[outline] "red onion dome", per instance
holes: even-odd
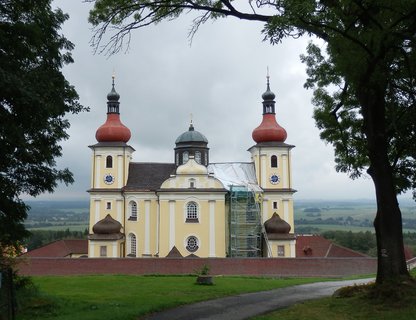
[[[269,76],[267,76],[267,83],[266,92],[264,92],[262,96],[263,100],[263,119],[261,124],[257,128],[253,130],[252,135],[253,140],[258,143],[263,142],[284,142],[287,137],[287,131],[276,122],[275,113],[275,95],[270,89]]]
[[[284,142],[287,137],[287,133],[285,129],[278,124],[275,118],[275,114],[264,114],[263,119],[261,123],[257,128],[253,130],[252,135],[253,140],[258,143],[263,142]]]
[[[131,132],[126,126],[121,123],[119,111],[119,104],[120,95],[116,92],[115,88],[114,79],[113,75],[112,85],[112,89],[107,96],[107,119],[105,123],[101,126],[100,126],[96,132],[96,138],[98,142],[128,142],[131,136]]]
[[[266,221],[265,220],[264,226],[267,233],[274,234],[287,234],[291,231],[291,227],[287,222],[280,218],[280,216],[276,213],[274,213],[271,218]]]
[[[126,126],[121,123],[119,114],[109,113],[107,115],[107,119],[105,123],[97,129],[96,134],[96,138],[98,142],[128,142],[131,137],[131,132]]]

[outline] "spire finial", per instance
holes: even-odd
[[[270,88],[269,83],[269,78],[270,80],[269,72],[269,68],[267,65],[267,73],[266,77],[267,81],[267,87],[270,91],[269,86]]]
[[[190,124],[189,131],[193,131],[194,130],[193,123],[193,115],[194,114],[190,113]]]
[[[115,83],[115,70],[113,67],[112,80],[112,86],[114,89]]]

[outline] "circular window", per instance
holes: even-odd
[[[191,236],[187,238],[186,243],[186,249],[190,252],[194,252],[198,250],[198,241],[197,237],[193,236]]]

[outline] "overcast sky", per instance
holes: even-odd
[[[96,143],[95,136],[96,129],[106,121],[106,96],[111,88],[111,77],[114,69],[116,77],[116,90],[120,95],[120,106],[121,120],[133,133],[129,142],[136,150],[133,156],[135,161],[173,162],[174,141],[180,134],[188,129],[191,112],[195,128],[209,138],[210,162],[250,161],[250,155],[247,149],[255,144],[251,137],[252,130],[260,124],[262,116],[262,94],[266,88],[266,70],[269,66],[271,89],[276,95],[276,115],[278,123],[285,128],[288,134],[286,142],[296,146],[292,151],[293,187],[298,190],[294,199],[374,199],[374,187],[369,177],[353,181],[345,174],[335,172],[332,147],[321,141],[312,116],[311,92],[303,88],[306,77],[304,65],[300,63],[299,55],[304,53],[309,39],[287,40],[280,45],[273,46],[262,40],[262,23],[241,21],[231,18],[210,22],[202,26],[194,38],[191,47],[187,36],[193,16],[189,15],[174,21],[166,22],[133,32],[129,50],[109,57],[94,53],[89,43],[92,35],[91,26],[86,22],[91,5],[78,0],[58,0],[53,3],[71,16],[63,27],[62,33],[76,45],[73,53],[74,63],[65,67],[63,71],[67,79],[76,89],[84,106],[90,107],[90,112],[68,117],[71,123],[70,138],[62,143],[64,154],[58,161],[59,168],[68,167],[74,173],[75,183],[69,187],[60,186],[54,194],[46,194],[37,198],[45,200],[88,199],[86,191],[90,186],[91,151],[87,146]]]

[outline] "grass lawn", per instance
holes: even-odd
[[[31,319],[57,319],[61,320],[68,319],[72,320],[76,319],[85,320],[94,319],[119,320],[135,319],[144,314],[180,305],[219,297],[247,292],[260,291],[325,280],[321,278],[317,279],[308,278],[304,279],[289,278],[285,279],[238,277],[216,277],[212,286],[195,285],[196,276],[148,276],[98,275],[96,276],[41,276],[32,278],[34,283],[39,290],[38,294],[31,299],[24,298],[20,300],[27,303],[16,319],[18,320]]]
[[[342,297],[331,297],[309,301],[302,303],[261,316],[250,318],[253,320],[392,320],[405,320],[416,319],[416,283],[403,284],[401,288],[394,287],[395,290],[391,291],[391,287],[385,286],[381,291],[375,291],[371,286],[351,287],[347,288],[345,292],[350,293]],[[411,273],[415,279],[416,273],[415,268]]]
[[[327,298],[311,301],[296,305],[292,307],[266,315],[252,318],[254,320],[392,320],[410,320],[416,318],[416,304],[414,303],[405,305],[395,306],[377,303],[370,303],[368,300],[358,296],[349,298]]]

